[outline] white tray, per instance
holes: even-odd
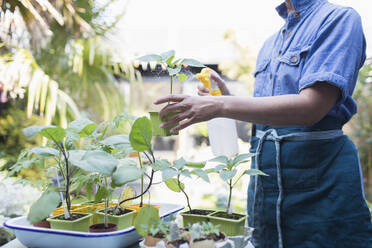
[[[4,226],[13,230],[16,237],[22,244],[29,248],[100,248],[104,247],[111,248],[124,248],[134,244],[139,241],[141,237],[137,234],[136,230],[133,226],[123,230],[107,233],[89,233],[73,231],[48,229],[35,227],[30,224],[25,216],[16,218],[5,221]],[[185,207],[175,204],[153,203],[161,206],[159,212],[161,217],[169,220],[171,215],[175,215]]]

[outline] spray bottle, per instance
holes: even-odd
[[[215,118],[207,121],[208,133],[209,139],[213,154],[216,156],[220,156],[223,155],[229,157],[237,154],[238,152],[237,133],[235,120],[226,118]],[[211,95],[214,96],[218,96],[222,95],[222,94],[216,82],[210,78],[211,68],[205,68],[200,72],[195,77],[203,83],[204,87],[208,88]]]

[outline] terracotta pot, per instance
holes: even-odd
[[[36,227],[46,228],[50,228],[50,223],[48,221],[44,220],[39,222],[38,222],[32,225]]]
[[[156,247],[156,244],[161,241],[165,241],[163,242],[167,243],[167,239],[165,238],[158,238],[148,235],[145,237],[144,244],[147,246],[152,247]]]
[[[97,223],[99,224],[94,224],[90,226],[89,227],[89,232],[95,233],[110,232],[117,231],[117,226],[116,224],[108,223],[108,228],[105,228],[104,223]]]
[[[190,248],[215,248],[215,242],[212,240],[203,240],[201,241],[192,242],[190,245]]]

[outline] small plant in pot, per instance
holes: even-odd
[[[226,235],[219,231],[219,226],[216,226],[209,222],[203,222],[201,223],[194,223],[189,230],[190,244],[190,248],[214,248],[223,247],[227,242]]]
[[[92,132],[95,127],[89,120],[83,120],[75,121],[70,123],[67,129],[54,126],[32,126],[24,129],[25,136],[29,138],[34,137],[37,133],[48,140],[46,146],[39,147],[35,147],[21,154],[19,160],[12,170],[18,170],[24,166],[26,167],[38,160],[41,161],[48,175],[53,174],[56,176],[57,188],[51,179],[47,180],[46,189],[39,199],[32,205],[28,215],[28,219],[31,224],[37,223],[46,219],[50,224],[52,229],[63,229],[79,231],[87,231],[90,224],[92,215],[88,213],[76,213],[72,211],[71,196],[71,182],[79,171],[70,160],[70,154],[76,147],[73,140],[80,140],[84,135],[82,134]],[[52,218],[47,217],[62,203],[64,213]],[[60,175],[64,180],[60,182]]]
[[[143,62],[155,62],[159,63],[164,67],[165,67],[170,77],[170,94],[173,94],[173,84],[176,78],[179,82],[183,82],[188,78],[186,74],[182,73],[181,72],[182,67],[185,66],[200,67],[198,68],[206,67],[196,60],[192,59],[175,59],[175,50],[170,50],[159,55],[157,54],[151,54],[143,56],[137,59]],[[168,136],[173,135],[179,133],[171,133],[170,129],[174,127],[160,128],[160,124],[164,121],[166,121],[175,116],[178,113],[172,113],[164,117],[164,120],[160,120],[159,116],[159,112],[150,112],[150,115],[153,126],[153,135],[158,136]]]
[[[181,182],[185,177],[191,178],[193,175],[198,177],[209,183],[210,182],[209,177],[207,172],[204,168],[206,164],[205,162],[188,162],[181,158],[174,162],[172,167],[169,162],[163,160],[162,164],[159,164],[159,168],[161,168],[163,180],[169,189],[176,192],[182,192],[186,199],[188,211],[182,213],[184,225],[186,226],[193,223],[205,221],[207,220],[207,216],[215,211],[212,210],[198,209],[194,209],[191,207],[190,198],[185,189],[185,185]]]
[[[209,215],[210,222],[217,225],[220,225],[220,230],[225,233],[229,236],[233,236],[240,235],[244,234],[244,228],[245,222],[247,215],[238,214],[232,212],[232,200],[233,190],[236,185],[239,181],[244,175],[255,176],[261,175],[264,176],[268,176],[259,170],[253,169],[249,169],[245,170],[238,176],[238,166],[242,164],[247,163],[251,157],[255,156],[255,154],[248,153],[246,154],[241,154],[229,159],[228,157],[224,156],[219,156],[209,161],[213,162],[217,162],[219,163],[214,169],[215,172],[219,173],[221,179],[225,182],[229,189],[227,206],[225,211],[218,211],[213,213]]]

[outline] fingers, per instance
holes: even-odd
[[[198,95],[201,96],[205,96],[209,95],[209,89],[203,86],[205,85],[202,84],[200,84],[197,86],[198,90]]]
[[[163,128],[166,127],[171,126],[178,123],[178,122],[182,122],[182,121],[191,117],[191,112],[189,111],[185,112],[184,112],[177,115],[171,119],[165,122],[164,122],[159,126]]]
[[[184,100],[184,99],[188,97],[188,95],[176,94],[172,95],[170,95],[163,97],[160,98],[155,101],[154,104],[158,105],[159,104],[170,102],[180,102]]]
[[[191,118],[186,120],[182,122],[181,121],[179,125],[175,127],[170,130],[171,133],[175,133],[195,123],[193,118]]]
[[[216,81],[217,84],[223,95],[230,95],[230,93],[228,89],[224,80],[219,76],[217,72],[213,71],[211,71],[211,79],[215,81]]]
[[[160,120],[161,119],[162,119],[170,113],[175,112],[183,112],[188,109],[188,107],[182,104],[178,103],[172,103],[174,104],[169,104],[162,109],[159,113]]]

